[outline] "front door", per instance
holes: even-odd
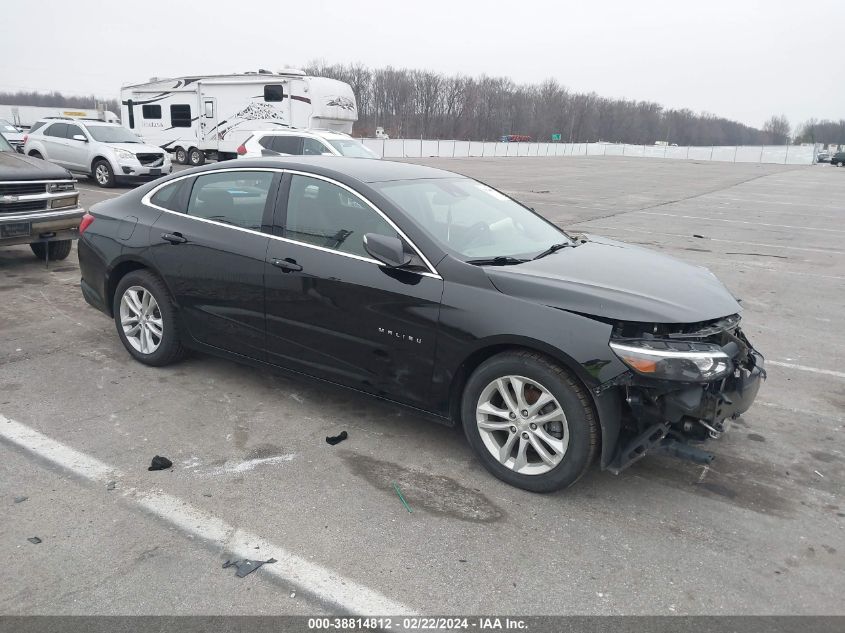
[[[280,177],[279,172],[252,170],[214,171],[198,176],[186,185],[191,191],[184,193],[184,212],[164,211],[152,227],[151,238],[153,256],[183,316],[182,323],[190,336],[201,343],[258,360],[265,360],[264,287],[264,265],[269,238],[261,229],[269,225],[275,193]]]
[[[88,150],[89,142],[84,140],[77,140],[73,136],[81,136],[88,139],[88,136],[81,127],[75,124],[69,123],[66,130],[67,140],[62,153],[65,164],[69,169],[80,171],[87,171],[90,167],[87,158],[89,154]]]
[[[370,233],[398,236],[396,230],[362,198],[339,184],[308,176],[292,175],[285,185],[289,187],[285,214],[284,195],[275,220],[282,239],[271,239],[266,262],[267,349],[270,362],[405,403],[425,407],[432,374],[443,281],[436,275],[419,271],[388,269],[370,257],[363,248],[363,234]]]

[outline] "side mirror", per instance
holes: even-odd
[[[87,138],[84,135],[80,134],[77,134],[73,135],[72,140],[87,142]]]
[[[404,266],[411,262],[411,255],[407,253],[401,240],[395,237],[389,237],[373,233],[364,234],[363,241],[365,250],[375,259],[392,268]]]

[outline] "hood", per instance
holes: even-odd
[[[72,175],[65,169],[47,161],[27,156],[16,152],[0,151],[0,182],[9,181],[56,179],[72,179]]]
[[[590,237],[588,241],[574,248],[567,248],[540,259],[513,266],[484,268],[492,282],[502,293],[570,311],[617,320],[662,323],[692,323],[709,320],[741,312],[741,307],[721,282],[708,270],[647,249],[599,237]]]
[[[110,147],[114,149],[121,149],[129,151],[134,154],[141,153],[151,153],[166,154],[166,151],[160,147],[152,145],[135,143],[105,143]]]

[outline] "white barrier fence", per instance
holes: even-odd
[[[808,165],[815,161],[815,152],[813,146],[665,146],[598,143],[513,143],[447,140],[405,139],[383,139],[361,138],[362,142],[370,149],[383,158],[425,158],[429,157],[452,158],[483,157],[552,156],[621,156],[727,162],[762,163]]]

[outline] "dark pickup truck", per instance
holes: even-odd
[[[0,247],[21,244],[29,244],[34,254],[41,259],[65,259],[70,253],[73,240],[78,238],[78,229],[84,211],[79,204],[76,182],[67,170],[46,161],[17,153],[4,138],[0,135]]]

